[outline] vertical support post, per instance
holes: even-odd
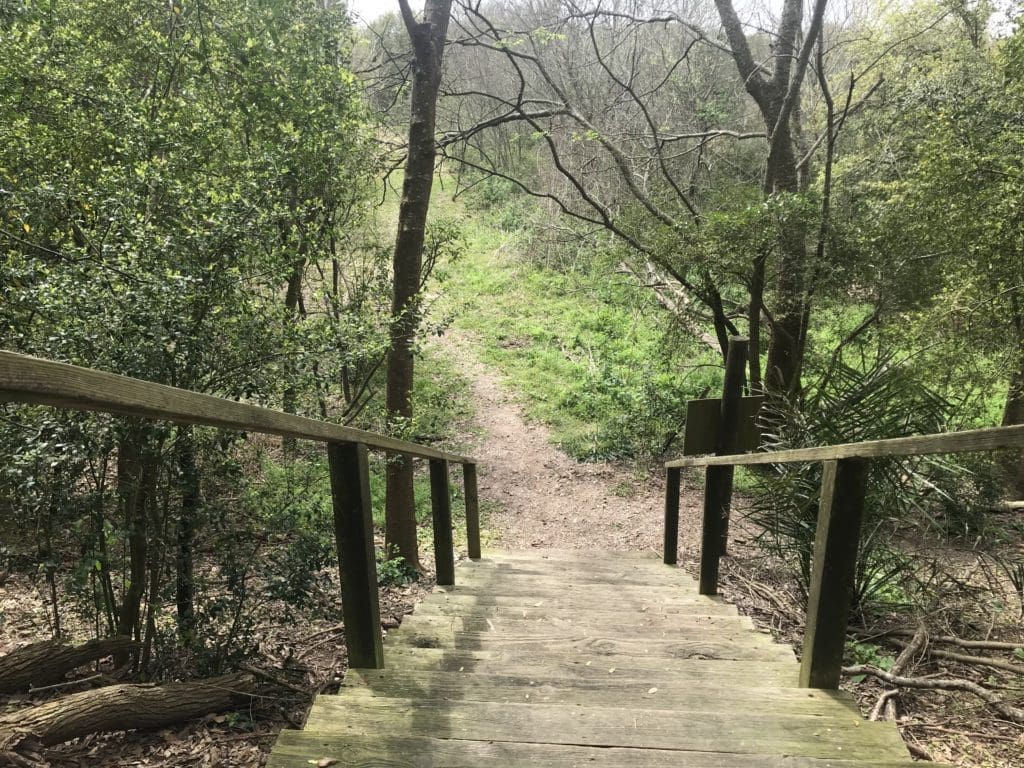
[[[678,544],[678,533],[680,502],[681,469],[677,467],[671,467],[666,470],[665,510],[664,537],[664,564],[673,565],[677,564]]]
[[[481,558],[480,524],[479,515],[479,505],[477,483],[477,471],[476,464],[468,462],[463,465],[466,527],[468,555],[470,559],[477,560]]]
[[[431,459],[429,463],[432,509],[436,577],[438,585],[454,585],[454,560],[448,462],[441,459]]]
[[[718,593],[719,561],[727,549],[728,525],[733,485],[734,466],[712,466],[706,468],[705,482],[699,589],[701,595],[714,595]],[[723,390],[720,421],[716,443],[716,455],[728,455],[736,451],[739,420],[739,412],[749,341],[743,337],[732,337],[729,341]]]
[[[728,346],[726,366],[721,404],[721,411],[716,451],[716,455],[728,455],[736,452],[738,444],[740,409],[748,354],[749,340],[744,337],[731,337]],[[727,553],[730,512],[733,484],[734,467],[722,467],[721,477],[724,493],[722,500],[722,525],[720,533],[720,548],[723,555]]]
[[[813,555],[809,601],[799,683],[801,687],[829,689],[838,688],[851,600],[855,583],[855,572],[869,464],[865,458],[824,462],[819,511]]]
[[[328,450],[334,517],[334,528],[340,571],[344,627],[350,667],[379,669],[384,667],[380,618],[367,450],[365,445],[352,443],[328,443]]]

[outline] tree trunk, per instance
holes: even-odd
[[[393,262],[393,289],[391,341],[387,357],[386,406],[390,422],[406,426],[413,416],[412,397],[414,370],[413,347],[419,320],[419,295],[426,224],[433,181],[436,149],[435,134],[436,109],[444,47],[450,15],[451,0],[427,0],[422,23],[416,21],[406,0],[400,0],[402,17],[411,40],[415,57],[407,156]],[[412,468],[409,458],[395,456],[387,463],[386,504],[386,546],[389,557],[400,556],[414,567],[419,568]]]
[[[177,523],[176,574],[176,595],[177,625],[179,637],[185,645],[190,645],[195,636],[193,543],[201,501],[200,475],[195,461],[195,446],[192,426],[178,427],[178,441],[177,445],[179,477],[180,509]]]
[[[141,604],[147,582],[146,578],[148,547],[148,521],[146,513],[147,497],[155,482],[156,458],[146,447],[147,439],[144,427],[134,427],[119,442],[117,465],[118,491],[121,512],[127,533],[129,556],[129,578],[125,590],[117,625],[117,634],[139,639]],[[115,664],[119,666],[129,660],[126,653],[118,653],[115,658]]]
[[[745,31],[731,0],[714,0],[733,58],[746,89],[756,103],[766,126],[769,148],[763,186],[764,197],[799,193],[801,189],[794,139],[794,124],[798,121],[800,92],[811,50],[810,44],[816,40],[822,25],[826,1],[818,0],[814,3],[809,29],[802,45],[803,0],[785,0],[773,38],[771,66],[754,58]],[[789,217],[778,234],[779,257],[774,287],[774,312],[769,316],[771,332],[764,374],[765,388],[789,399],[799,395],[803,348],[801,341],[802,328],[807,312],[806,244],[807,232],[804,223],[796,217]]]
[[[1012,374],[1008,389],[1002,421],[1002,426],[1007,426],[1024,424],[1024,318],[1019,314],[1014,318],[1017,334],[1016,371]],[[1011,493],[1015,495],[1017,499],[1024,500],[1024,453],[1017,451],[1012,454],[1013,458],[1008,462],[1007,473]]]
[[[0,693],[14,693],[27,690],[31,687],[40,687],[62,681],[67,673],[79,667],[114,654],[127,654],[137,651],[138,644],[129,637],[120,636],[93,640],[78,646],[70,646],[51,640],[34,643],[11,652],[0,658]]]
[[[37,706],[0,716],[0,759],[5,751],[13,751],[22,742],[50,746],[96,732],[159,728],[210,713],[231,709],[248,700],[255,689],[255,679],[249,674],[237,674],[188,683],[173,683],[161,686],[122,684],[74,694]]]

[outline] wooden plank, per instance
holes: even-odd
[[[598,611],[620,615],[626,612],[655,615],[710,615],[735,616],[738,612],[735,606],[694,595],[670,600],[652,600],[646,596],[630,599],[619,599],[610,605],[604,598],[570,600],[564,597],[497,596],[454,594],[445,593],[431,596],[417,607],[417,612],[427,610],[442,613],[489,615],[503,615],[508,613],[529,611],[531,616],[539,612],[543,613],[580,611],[593,612]]]
[[[665,580],[672,579],[674,583],[695,585],[695,580],[682,568],[667,566],[654,560],[648,561],[596,562],[589,566],[581,563],[550,561],[498,561],[482,559],[477,561],[464,561],[459,567],[467,573],[516,573],[526,575],[571,576],[592,579],[596,577],[605,578],[612,584],[615,576],[624,575]]]
[[[716,398],[688,400],[684,435],[683,456],[694,456],[713,453],[716,449],[720,427],[721,409],[721,398]],[[756,450],[760,444],[761,437],[757,422],[758,414],[764,400],[763,396],[741,397],[739,404],[739,417],[736,452],[744,452]]]
[[[333,506],[334,530],[340,569],[343,616],[349,663],[355,666],[379,668],[384,666],[380,625],[378,583],[377,579],[367,451],[365,445],[348,443],[328,443],[328,450]]]
[[[688,457],[666,462],[665,467],[695,467],[770,464],[897,456],[933,455],[991,451],[1009,449],[1024,449],[1024,425],[1007,426],[957,432],[885,439],[835,445],[770,452],[721,456]]]
[[[328,442],[362,443],[374,449],[391,451],[410,456],[464,463],[471,460],[455,454],[369,432],[132,378],[0,350],[0,400],[4,401],[47,405],[70,409],[168,420],[176,423],[204,425],[249,432],[258,432],[292,438]]]
[[[699,717],[687,718],[682,728],[679,713],[668,710],[565,706],[561,705],[423,700],[365,697],[319,696],[315,702],[305,729],[313,734],[372,734],[403,733],[458,739],[568,744],[592,746],[714,751],[725,746],[731,751],[758,754],[789,754],[823,758],[842,757],[860,759],[905,757],[906,750],[893,723],[863,722],[851,713],[843,728],[830,719],[771,713],[751,713],[739,718],[729,713],[704,713]]]
[[[668,468],[666,472],[666,483],[664,509],[664,527],[663,562],[667,565],[676,565],[678,558],[679,519],[680,499],[681,470],[677,468]]]
[[[705,478],[699,578],[699,592],[704,595],[715,595],[718,591],[719,566],[721,556],[727,551],[728,528],[733,486],[734,468],[730,466],[706,467]],[[741,397],[748,346],[748,339],[734,336],[729,341],[718,430],[716,435],[715,450],[716,455],[729,455],[737,452],[737,434],[739,426],[739,401]]]
[[[687,599],[692,602],[700,597],[693,589],[677,586],[634,584],[625,584],[619,587],[599,583],[575,582],[557,583],[537,581],[525,584],[519,579],[498,579],[488,582],[468,583],[445,587],[445,594],[458,594],[484,596],[523,596],[541,599],[563,595],[574,599],[581,598],[604,599],[613,604],[623,600],[633,600],[645,598],[653,602],[666,599]]]
[[[346,674],[341,693],[347,695],[365,693],[385,697],[554,704],[670,709],[679,712],[777,712],[839,718],[845,723],[852,716],[861,717],[855,699],[849,693],[830,691],[811,691],[794,688],[750,688],[733,685],[695,685],[692,677],[675,678],[666,674],[640,679],[628,679],[611,673],[604,678],[574,679],[527,674],[513,675],[498,675],[467,672],[457,673],[415,670],[350,670]]]
[[[909,759],[885,759],[855,760],[725,752],[590,747],[574,745],[458,740],[380,732],[369,736],[327,733],[316,735],[286,729],[280,735],[267,764],[267,768],[308,768],[322,759],[337,760],[334,768],[480,768],[485,765],[507,768],[665,768],[672,766],[691,768],[907,768]]]
[[[481,545],[477,472],[477,468],[475,463],[468,462],[463,464],[464,492],[464,507],[466,520],[468,557],[478,561],[481,557]]]
[[[640,549],[633,551],[611,550],[592,548],[578,548],[574,549],[556,548],[538,548],[531,550],[503,550],[493,549],[485,551],[484,556],[489,559],[509,561],[552,561],[597,562],[612,561],[619,562],[623,561],[632,562],[657,559],[659,555],[654,550]]]
[[[448,462],[443,460],[431,459],[429,465],[433,530],[433,540],[435,559],[436,583],[441,587],[455,584],[454,569],[454,552]]]
[[[601,608],[628,611],[658,610],[669,613],[710,613],[720,615],[736,613],[735,607],[710,598],[693,594],[681,594],[677,597],[651,593],[651,589],[634,592],[620,592],[612,599],[605,593],[588,593],[547,590],[543,593],[531,590],[518,594],[495,594],[488,590],[459,586],[455,591],[439,592],[428,599],[434,604],[510,607],[531,607],[568,610]]]
[[[869,462],[863,459],[846,459],[838,462],[827,462],[824,466],[813,558],[805,635],[801,668],[801,685],[813,688],[837,688],[839,684],[850,605],[855,585],[856,565]]]
[[[613,590],[617,585],[639,587],[654,587],[669,588],[696,594],[698,584],[687,574],[678,570],[673,573],[670,569],[655,571],[640,571],[632,569],[606,570],[599,572],[576,571],[565,567],[560,571],[549,572],[512,568],[477,569],[464,567],[459,569],[459,584],[470,586],[494,586],[499,589],[506,584],[522,587],[532,585],[555,587],[562,584],[567,586],[603,588]]]
[[[546,612],[530,615],[524,609],[522,615],[488,616],[455,613],[446,615],[418,609],[414,614],[408,615],[402,620],[402,626],[448,626],[458,631],[481,632],[506,632],[523,633],[535,630],[543,632],[584,632],[591,633],[613,630],[632,636],[651,634],[656,637],[667,633],[720,632],[729,634],[741,632],[759,634],[748,617],[736,616],[673,615],[623,614],[611,612],[600,613],[588,612]]]
[[[618,655],[642,658],[739,660],[756,661],[789,661],[794,659],[793,651],[767,641],[757,641],[754,636],[722,639],[625,637],[613,636],[588,636],[580,633],[575,636],[541,636],[536,634],[495,638],[481,633],[451,633],[438,628],[400,629],[388,633],[385,639],[385,649],[401,645],[416,648],[445,648],[490,649],[522,653],[527,652],[538,654],[553,650],[566,655],[598,657]]]
[[[389,668],[432,670],[454,672],[481,672],[497,674],[521,674],[525,668],[532,674],[579,679],[595,678],[605,680],[611,675],[632,679],[672,676],[678,678],[687,677],[705,684],[712,680],[744,685],[748,687],[798,687],[798,665],[793,657],[783,661],[765,661],[655,658],[609,654],[564,655],[557,652],[545,653],[490,649],[480,650],[433,648],[416,648],[409,646],[395,645],[388,648]]]

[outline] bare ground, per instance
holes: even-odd
[[[473,433],[465,439],[473,445],[468,451],[479,460],[479,494],[488,513],[486,522],[493,546],[510,549],[548,548],[581,548],[661,551],[664,480],[660,474],[643,472],[607,462],[579,463],[552,445],[550,432],[545,426],[527,421],[519,404],[497,375],[477,359],[472,350],[473,340],[461,331],[450,331],[437,342],[453,360],[462,374],[470,380],[476,416]],[[681,510],[680,526],[684,540],[694,541],[698,524],[698,510],[691,503]]]

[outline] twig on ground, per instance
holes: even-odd
[[[268,681],[274,685],[290,690],[304,697],[310,697],[311,691],[300,687],[279,678],[268,671],[251,665],[241,665],[240,669]]]
[[[1002,670],[1018,675],[1024,675],[1024,666],[1001,660],[967,654],[961,654],[934,648],[929,648],[930,656],[971,665],[980,665]],[[896,638],[890,641],[901,647],[906,647],[907,643]]]
[[[933,644],[942,644],[955,645],[963,648],[983,650],[1003,650],[1012,652],[1024,646],[1024,642],[1018,643],[997,641],[965,639],[953,636],[931,635],[928,641]],[[878,636],[904,636],[911,637],[915,634],[911,630],[898,629],[887,631]]]
[[[1024,724],[1024,708],[1015,707],[1002,699],[991,691],[972,681],[958,678],[912,678],[895,675],[870,665],[855,665],[841,668],[844,675],[869,675],[899,687],[937,690],[960,691],[971,693],[981,699],[1007,719],[1018,724]]]
[[[911,663],[928,646],[928,633],[925,625],[922,621],[915,632],[911,641],[904,648],[889,671],[890,674],[898,676],[903,674]],[[893,700],[898,694],[899,690],[890,690],[882,693],[872,711],[869,719],[873,721],[881,719],[895,721],[897,717],[896,706]]]
[[[331,636],[343,631],[344,625],[340,624],[316,633],[306,638],[306,643],[315,640],[319,641],[314,643],[295,656],[296,661],[302,660],[317,648],[333,639]]]
[[[958,730],[927,723],[919,723],[915,722],[907,725],[916,728],[921,728],[926,730],[955,735],[962,736],[966,738],[977,740],[991,740],[1015,743],[1019,741],[1019,737],[1005,736],[999,734],[983,733]]]

